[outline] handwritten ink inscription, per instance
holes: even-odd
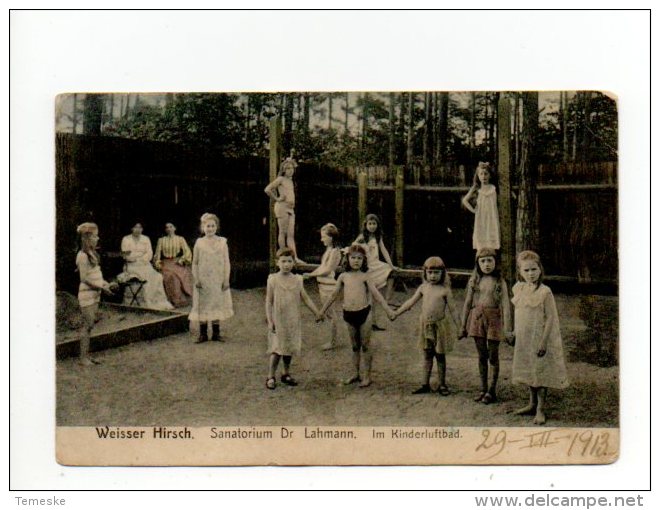
[[[551,429],[530,433],[518,433],[514,431],[501,429],[499,430],[483,429],[481,440],[474,450],[485,454],[484,460],[493,459],[507,449],[524,450],[534,449],[547,451],[557,449],[563,450],[568,458],[591,459],[601,459],[610,457],[617,453],[617,445],[611,444],[610,433],[606,431],[598,431],[586,430],[574,432],[563,429]]]

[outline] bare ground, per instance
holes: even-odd
[[[192,334],[181,334],[96,353],[101,365],[89,368],[80,367],[74,358],[57,362],[57,425],[187,425],[191,426],[264,425],[479,426],[529,426],[530,418],[511,415],[511,411],[526,403],[527,391],[524,386],[510,384],[512,348],[502,343],[499,402],[489,405],[474,403],[472,399],[479,389],[476,350],[471,340],[462,340],[448,357],[448,380],[452,395],[443,398],[437,394],[411,395],[420,382],[420,353],[417,349],[415,331],[419,309],[414,309],[387,326],[387,331],[374,333],[372,340],[375,354],[372,386],[364,389],[342,386],[339,382],[350,370],[350,349],[345,335],[338,350],[322,352],[319,347],[327,341],[327,326],[315,324],[309,311],[303,311],[303,355],[293,360],[292,373],[301,383],[296,388],[279,385],[273,392],[265,388],[267,365],[264,307],[265,289],[233,290],[234,307],[238,314],[223,325],[224,342],[195,345]],[[618,366],[600,367],[583,361],[594,347],[589,341],[590,332],[579,315],[579,297],[558,295],[557,300],[571,381],[570,389],[549,391],[548,426],[574,426],[609,427],[618,425]],[[455,297],[457,310],[462,302],[463,292],[457,291]],[[407,296],[399,291],[392,300],[401,303]],[[616,306],[616,298],[595,296],[600,299]],[[309,292],[318,299],[311,287]]]

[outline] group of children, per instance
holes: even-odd
[[[410,299],[394,310],[389,305],[395,267],[383,242],[381,225],[377,215],[370,214],[365,219],[362,232],[348,248],[342,250],[338,241],[339,231],[334,224],[326,224],[320,229],[321,241],[325,248],[320,265],[314,271],[300,275],[292,273],[299,261],[293,237],[295,195],[292,180],[296,162],[286,159],[278,178],[264,190],[274,201],[280,232],[277,259],[278,272],[270,275],[267,281],[266,310],[269,363],[266,387],[271,390],[277,387],[276,372],[282,359],[280,382],[291,387],[299,384],[290,373],[292,358],[301,354],[302,338],[301,304],[306,304],[318,322],[326,320],[330,323],[330,338],[324,349],[336,347],[341,316],[350,336],[352,355],[351,371],[344,384],[370,385],[373,354],[370,345],[371,331],[383,328],[377,324],[375,303],[379,305],[392,322],[422,301],[419,323],[419,346],[423,354],[423,383],[413,394],[431,393],[430,379],[435,359],[440,380],[437,392],[444,397],[450,393],[446,380],[447,354],[452,351],[455,341],[469,336],[474,338],[478,354],[481,390],[474,400],[488,405],[496,401],[499,370],[499,346],[502,340],[514,345],[513,382],[529,386],[529,404],[515,413],[534,415],[534,424],[544,424],[547,388],[563,388],[568,385],[557,312],[552,292],[543,283],[543,269],[539,256],[531,251],[522,251],[516,257],[518,281],[512,288],[513,299],[498,267],[499,233],[496,194],[489,165],[480,163],[475,174],[475,182],[462,202],[475,216],[473,243],[476,253],[474,271],[468,282],[461,318],[453,307],[450,279],[441,257],[428,257],[423,266],[423,282]],[[194,283],[192,308],[189,319],[200,324],[198,343],[209,341],[207,327],[211,323],[213,341],[221,341],[219,322],[234,315],[229,285],[230,265],[226,239],[217,235],[219,218],[206,212],[201,219],[202,237],[196,241],[193,251],[192,270]],[[80,226],[81,248],[77,258],[81,281],[79,291],[80,304],[87,321],[86,339],[81,344],[81,359],[85,364],[92,363],[88,356],[89,338],[100,293],[114,291],[101,275],[96,250],[98,226],[88,223]],[[305,278],[316,278],[322,305],[318,309],[302,285]],[[342,300],[341,315],[334,303],[341,294]],[[512,328],[510,303],[514,304],[515,320]]]

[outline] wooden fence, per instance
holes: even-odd
[[[269,178],[268,157],[228,158],[213,150],[164,143],[63,134],[56,138],[57,263],[56,272],[58,289],[74,292],[78,285],[75,272],[76,224],[90,220],[99,223],[103,253],[118,251],[122,238],[136,221],[141,221],[154,246],[165,222],[172,221],[192,245],[197,237],[199,217],[206,211],[217,213],[221,220],[221,234],[229,239],[234,286],[263,286],[268,269],[269,249],[269,200],[263,192]],[[616,280],[618,264],[617,191],[615,183],[565,187],[557,180],[539,186],[539,212],[541,228],[541,251],[547,273],[572,277],[583,276]],[[419,266],[430,255],[441,255],[449,267],[471,268],[473,254],[471,239],[473,216],[460,207],[460,199],[467,189],[464,185],[435,186],[406,184],[404,198],[404,239],[406,265]],[[321,165],[301,163],[296,174],[296,240],[301,258],[317,262],[323,250],[318,231],[324,223],[333,222],[341,229],[343,243],[351,242],[359,232],[358,195],[355,174]],[[395,194],[392,180],[386,182],[373,178],[367,189],[367,210],[379,215],[383,221],[386,245],[394,252]],[[106,257],[102,263],[109,277],[121,271],[121,259]],[[558,171],[545,167],[541,175],[556,175]],[[611,175],[616,183],[616,167],[611,165]],[[589,170],[593,174],[600,172],[601,164]]]

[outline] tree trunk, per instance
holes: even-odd
[[[581,148],[580,152],[582,161],[588,161],[590,158],[591,136],[590,122],[591,114],[591,92],[582,92],[583,102],[583,121],[581,143]]]
[[[389,92],[389,133],[388,162],[390,170],[392,170],[395,164],[395,105],[394,107],[395,100],[395,96],[393,92]]]
[[[306,142],[309,135],[310,113],[310,109],[311,95],[308,93],[304,93],[304,100],[303,123],[303,128],[304,138]]]
[[[403,161],[406,159],[405,152],[407,144],[406,137],[406,118],[407,100],[404,92],[399,94],[399,116],[397,140],[397,146],[398,148],[397,153],[399,161]]]
[[[447,159],[448,127],[448,113],[449,97],[448,92],[441,92],[440,95],[438,118],[438,163],[445,163]]]
[[[513,114],[514,118],[514,159],[514,166],[517,167],[519,163],[519,149],[520,135],[519,137],[520,129],[520,117],[519,113],[520,109],[520,92],[514,92],[515,99],[514,102],[514,110]]]
[[[77,94],[73,94],[73,100],[72,121],[72,130],[73,134],[76,134],[77,132],[78,117],[77,112],[78,108],[77,99]]]
[[[109,94],[109,108],[108,106],[109,114],[109,119],[111,123],[114,119],[114,94]]]
[[[578,121],[578,111],[580,103],[580,92],[576,92],[574,99],[573,122],[572,150],[571,160],[576,162],[577,154],[577,143]]]
[[[348,126],[349,122],[349,95],[348,91],[345,95],[345,101],[346,105],[345,109],[344,130],[347,134],[349,130]]]
[[[412,167],[414,152],[414,124],[413,119],[414,99],[415,95],[412,91],[408,95],[408,126],[407,139],[406,162],[408,169]]]
[[[470,96],[470,122],[469,145],[469,159],[471,164],[474,163],[475,136],[476,126],[476,93],[471,91]]]
[[[284,119],[284,125],[282,141],[283,147],[283,153],[285,157],[290,156],[293,145],[293,126],[294,104],[294,99],[293,94],[287,93],[285,96]]]
[[[368,121],[368,116],[369,114],[367,102],[369,101],[368,93],[365,92],[363,96],[362,113],[361,146],[364,149],[366,146],[367,137]]]
[[[493,164],[497,165],[498,156],[497,149],[497,141],[495,135],[495,129],[497,121],[498,107],[500,93],[496,91],[493,95],[491,105],[491,113],[489,119],[489,139],[490,143],[489,148],[490,159]]]
[[[424,129],[423,152],[423,163],[425,167],[431,163],[432,159],[432,150],[433,146],[432,141],[433,132],[432,125],[432,95],[429,91],[424,93],[425,103],[425,116]]]
[[[333,105],[333,98],[332,93],[328,93],[328,130],[330,131],[332,128]]]
[[[537,177],[536,140],[538,129],[538,92],[523,92],[523,126],[521,158],[519,172],[519,188],[516,227],[516,253],[526,250],[538,250],[538,227],[536,181]]]
[[[83,134],[91,136],[100,136],[101,132],[102,112],[103,108],[104,96],[103,94],[86,94],[84,99],[83,122]]]
[[[569,159],[568,127],[568,101],[567,92],[560,92],[560,101],[561,109],[560,116],[561,120],[562,142],[562,161],[566,163]]]

